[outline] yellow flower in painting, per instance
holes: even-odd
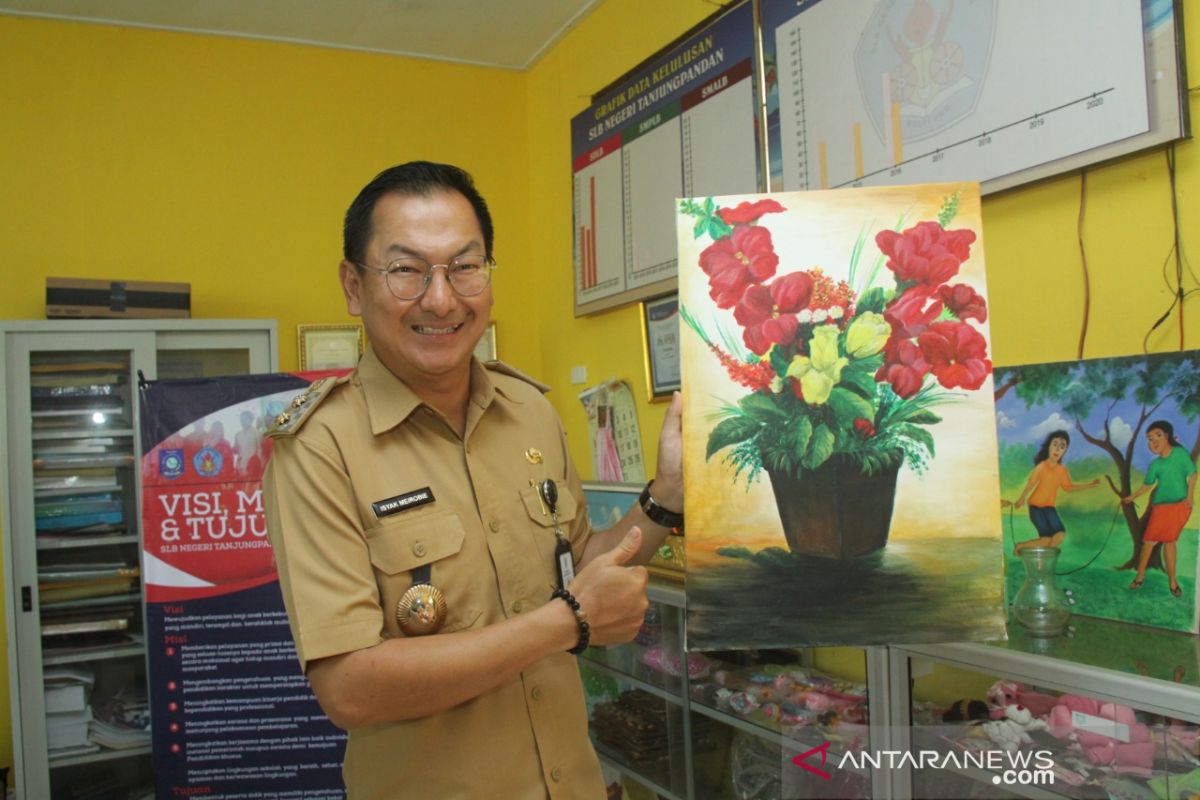
[[[874,312],[862,312],[850,325],[847,331],[845,343],[847,354],[856,359],[868,358],[882,351],[892,332],[891,326],[881,314]]]
[[[804,400],[811,405],[821,405],[827,402],[833,389],[840,380],[842,370],[848,362],[847,358],[839,356],[838,347],[838,328],[834,325],[825,325],[814,329],[809,345],[810,356],[795,356],[787,370],[787,376],[799,379]]]

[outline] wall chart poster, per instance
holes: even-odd
[[[260,479],[272,445],[262,434],[267,424],[302,390],[314,373],[155,381],[141,391],[143,545],[155,781],[157,797],[260,798],[344,798],[341,768],[346,735],[327,720],[314,698],[296,656],[266,533]]]
[[[1007,595],[1012,599],[1024,579],[1025,567],[1014,552],[1048,533],[1061,550],[1055,566],[1058,585],[1072,595],[1075,613],[1189,632],[1197,632],[1197,572],[1199,564],[1200,516],[1192,512],[1196,463],[1200,450],[1200,351],[997,368],[995,375],[1005,553],[1008,560]],[[1041,518],[1049,508],[1055,514],[1049,529]],[[1152,493],[1142,490],[1149,482],[1156,486]]]
[[[1081,155],[1105,146],[1121,147],[1157,127],[1167,141],[1182,135],[1177,111],[1179,91],[1170,0],[917,0],[854,2],[850,0],[762,0],[762,21],[772,190],[795,190],[959,180],[982,181],[989,192],[1115,156],[1108,150],[1089,158]],[[1163,33],[1165,41],[1151,42],[1153,32]],[[1147,80],[1148,58],[1156,69]],[[1163,139],[1141,143],[1147,148]]]
[[[688,648],[713,649],[999,640],[1005,638],[997,457],[978,184],[938,184],[683,199],[678,213],[688,605]]]
[[[759,147],[755,120],[758,106],[754,89],[754,30],[751,4],[745,1],[621,79],[572,121],[575,310],[579,315],[654,296],[674,288],[676,269],[673,208],[676,197],[751,192],[759,190]]]

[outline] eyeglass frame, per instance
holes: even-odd
[[[478,292],[471,294],[465,294],[456,287],[450,277],[450,269],[459,258],[466,258],[474,256],[462,256],[454,258],[449,263],[435,264],[427,264],[428,268],[425,272],[422,287],[419,293],[412,297],[401,297],[392,289],[388,277],[397,263],[407,260],[425,263],[423,259],[415,256],[395,259],[383,267],[374,267],[354,261],[350,262],[361,269],[381,274],[390,293],[396,299],[406,301],[418,300],[426,293],[431,283],[434,272],[438,267],[445,268],[447,283],[458,297],[476,297],[483,293],[490,284],[491,276],[497,265],[493,258],[485,256],[484,263],[486,270],[487,280]]]

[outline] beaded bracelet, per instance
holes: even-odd
[[[568,650],[569,653],[578,655],[589,647],[590,630],[586,614],[581,608],[575,597],[568,590],[561,588],[557,588],[552,593],[551,600],[558,598],[567,603],[574,613],[579,628],[579,638],[577,644]]]

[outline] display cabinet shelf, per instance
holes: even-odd
[[[272,372],[277,368],[274,320],[71,320],[0,322],[0,416],[4,418],[6,446],[0,500],[3,515],[5,580],[9,592],[7,626],[16,798],[56,800],[99,790],[114,798],[141,792],[151,780],[150,749],[143,719],[148,693],[140,537],[140,466],[138,384],[141,379]],[[108,744],[133,746],[103,749]]]
[[[81,765],[115,761],[148,756],[151,752],[151,744],[122,749],[103,748],[95,752],[77,755],[65,756],[51,756],[49,761],[51,769],[61,769]]]

